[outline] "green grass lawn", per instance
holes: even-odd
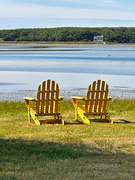
[[[56,124],[48,124],[37,126],[34,122],[30,123],[27,120],[27,111],[24,102],[12,102],[4,101],[0,102],[0,112],[1,116],[0,121],[0,180],[13,179],[34,180],[41,179],[47,179],[58,180],[62,179],[67,180],[75,180],[73,179],[82,180],[90,179],[99,180],[113,180],[117,179],[128,180],[135,180],[135,173],[134,169],[135,165],[135,99],[115,99],[108,103],[108,108],[107,110],[114,121],[114,124],[104,123],[97,123],[93,122],[89,125],[85,125],[74,122],[74,109],[71,101],[64,101],[60,103],[60,111],[64,121],[66,122],[66,125]]]

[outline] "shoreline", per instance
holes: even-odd
[[[24,101],[23,97],[29,97],[36,98],[37,92],[36,94],[37,89],[33,90],[18,90],[10,92],[0,92],[0,102],[5,101]],[[125,99],[132,100],[130,99],[135,99],[135,89],[131,90],[128,90],[124,88],[122,89],[118,89],[119,88],[115,89],[110,89],[109,92],[109,96],[113,98],[111,99],[118,99],[120,100]],[[68,90],[60,89],[60,93],[59,95],[64,97],[64,100],[71,100],[70,96],[75,96],[84,97],[86,96],[87,88],[76,88],[74,89]]]
[[[16,44],[20,45],[19,44],[26,45],[30,44],[28,45],[41,45],[45,46],[47,45],[51,46],[56,45],[135,45],[135,43],[122,43],[106,42],[84,42],[80,41],[76,42],[68,42],[64,41],[66,42],[60,41],[20,41],[22,42],[18,41],[0,41],[0,45],[7,44]]]
[[[109,86],[109,96],[121,98],[134,98],[135,96],[135,85],[130,83],[133,82],[134,76],[123,76],[99,74],[93,74],[67,73],[60,73],[38,72],[31,72],[1,71],[0,74],[1,76],[0,81],[1,93],[0,91],[1,96],[0,101],[3,100],[7,99],[18,100],[22,100],[24,96],[36,97],[36,91],[39,84],[44,80],[48,79],[52,79],[59,84],[60,90],[60,96],[64,96],[66,99],[70,99],[70,96],[85,96],[89,84],[93,82],[93,81],[97,79],[101,79],[105,81]],[[77,82],[78,78],[82,82],[81,84]],[[7,72],[10,79],[6,78]]]
[[[93,48],[112,48],[116,47],[119,48],[123,48],[127,47],[128,48],[132,47],[135,48],[135,43],[104,43],[106,42],[100,43],[94,43],[88,42],[90,43],[84,42],[13,42],[1,42],[0,40],[0,52],[20,52],[18,51],[23,52],[39,51],[43,52],[44,51],[78,51],[93,50]]]

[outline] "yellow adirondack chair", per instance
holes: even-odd
[[[58,104],[63,98],[64,97],[59,97],[59,87],[57,83],[55,83],[55,81],[48,79],[47,81],[43,81],[38,87],[37,94],[37,99],[32,98],[28,97],[24,97],[27,109],[28,109],[28,121],[31,122],[31,117],[32,117],[36,124],[39,125],[43,123],[64,123],[64,121],[62,121],[62,117],[61,117],[59,112],[58,111]],[[30,102],[35,102],[35,106],[33,107]],[[52,118],[50,120],[50,117],[54,117]]]
[[[91,84],[89,86],[87,90],[87,93],[86,98],[81,97],[77,97],[73,96],[71,97],[72,99],[75,110],[75,118],[78,122],[78,115],[79,115],[83,122],[83,123],[88,124],[90,124],[91,121],[95,121],[100,122],[100,121],[104,122],[108,122],[113,123],[113,121],[111,121],[109,115],[106,111],[107,100],[108,101],[109,101],[113,98],[109,97],[108,96],[108,86],[105,82],[105,81],[98,80],[96,81],[95,81]],[[84,101],[84,105],[79,105],[78,99],[80,102],[80,100]],[[89,115],[92,118],[88,119]],[[100,118],[97,118],[98,117]]]

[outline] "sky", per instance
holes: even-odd
[[[7,29],[30,28],[37,28],[70,27],[135,27],[135,0],[0,0],[0,29]]]

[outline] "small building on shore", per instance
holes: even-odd
[[[105,37],[102,36],[94,36],[93,41],[96,42],[103,42],[103,38]]]
[[[2,37],[1,39],[0,37],[0,41],[3,41]]]

